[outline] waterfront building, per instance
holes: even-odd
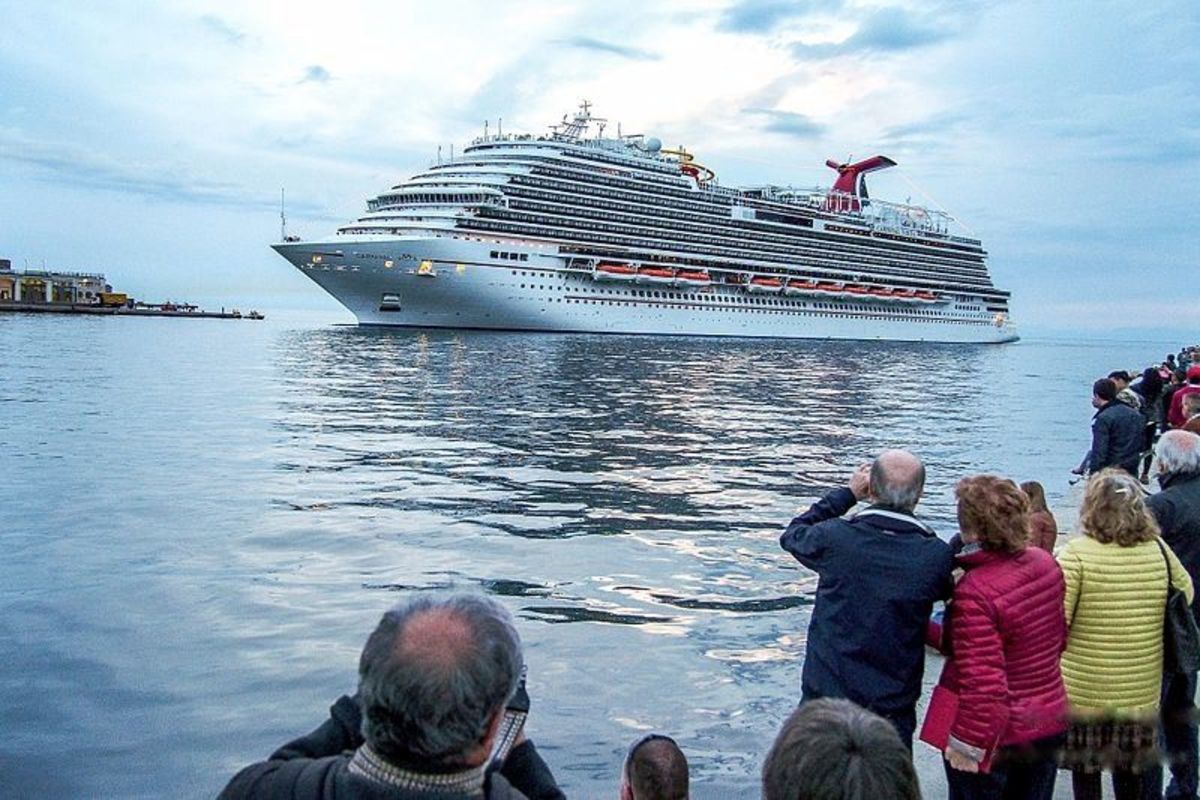
[[[104,274],[73,272],[58,270],[34,270],[14,271],[9,259],[0,259],[0,302],[31,304],[93,305],[99,303],[101,293],[111,292],[112,288],[107,282]]]

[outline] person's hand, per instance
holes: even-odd
[[[857,469],[850,479],[849,487],[857,500],[862,500],[869,495],[871,463],[863,463]]]
[[[951,768],[963,772],[974,773],[978,773],[979,769],[979,763],[960,751],[952,747],[947,747],[944,753],[944,755]]]
[[[1071,470],[1072,474],[1082,476],[1084,471],[1082,467],[1076,467]]]

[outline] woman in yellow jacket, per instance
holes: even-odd
[[[1080,511],[1079,527],[1083,535],[1068,542],[1058,556],[1066,581],[1065,610],[1069,634],[1061,662],[1072,718],[1062,765],[1072,770],[1075,800],[1101,798],[1101,770],[1111,768],[1116,800],[1138,800],[1141,790],[1141,772],[1156,760],[1155,729],[1163,662],[1163,625],[1168,579],[1191,600],[1194,591],[1188,574],[1169,547],[1160,541],[1158,525],[1144,505],[1144,492],[1135,478],[1120,470],[1106,469],[1094,475],[1088,484]]]

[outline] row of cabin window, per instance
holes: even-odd
[[[753,308],[743,310],[752,313],[786,314],[784,313],[813,315],[823,317],[866,319],[875,319],[875,317],[854,313],[833,313],[825,311],[797,310],[777,310],[761,308]],[[662,308],[669,307],[653,303],[646,303],[616,300],[588,299],[580,299],[566,298],[566,303],[631,306],[648,305],[652,307]],[[964,325],[984,325],[989,323],[981,320],[941,319],[938,323]],[[551,298],[549,302],[563,302],[562,299]],[[828,308],[829,306],[817,303],[816,308]],[[919,314],[928,312],[914,312]]]
[[[675,210],[661,205],[655,208],[655,215],[695,223],[698,215],[700,225],[706,222],[723,224],[728,222],[728,215],[718,213],[711,209],[687,212]],[[620,203],[597,200],[589,197],[586,190],[577,190],[570,194],[572,203],[611,209],[619,214],[621,210],[630,211],[635,220],[645,216],[627,202]],[[915,251],[905,250],[904,255],[912,261],[939,266],[963,266],[963,260]],[[563,204],[556,196],[549,192],[536,190],[522,186],[511,186],[508,193],[512,198],[529,197]],[[840,251],[861,252],[866,259],[872,257],[867,253],[874,253],[883,256],[895,254],[887,252],[880,253],[882,248],[857,246],[849,242],[822,242],[818,240],[813,245],[837,244]],[[787,244],[795,242],[795,237],[760,231],[754,231],[755,238]],[[974,262],[982,269],[982,256],[973,255],[965,261]],[[601,190],[601,194],[621,196],[618,192],[605,192]],[[877,263],[892,264],[897,262],[884,261]],[[710,226],[720,229],[720,225]],[[828,228],[836,230],[833,225]]]
[[[533,228],[536,234],[550,236],[563,236],[563,230],[527,223],[506,223],[505,221],[475,218],[470,221],[471,226],[484,229],[518,233],[528,233],[527,228]],[[616,244],[627,245],[631,240],[636,244],[649,247],[660,247],[661,243],[589,231],[593,239],[609,241]],[[726,255],[725,251],[730,251],[737,255],[744,255],[743,251],[734,251],[730,248],[715,247],[710,250],[702,250],[701,253],[707,255]],[[945,279],[947,275],[931,275],[896,269],[894,273],[917,277]],[[990,289],[994,288],[980,281],[970,281],[960,276],[959,280],[965,285],[977,285],[981,289]],[[811,269],[835,269],[838,267],[826,267],[822,265],[810,266]],[[526,217],[532,221],[537,218],[529,215],[508,215],[512,217]],[[824,275],[819,278],[826,279]],[[870,280],[869,277],[862,280]]]
[[[603,289],[586,288],[571,290],[618,296],[628,296],[651,299],[684,300],[691,302],[735,303],[762,306],[772,306],[790,308],[805,308],[826,309],[834,311],[855,311],[873,313],[889,312],[932,317],[943,316],[937,312],[923,309],[889,309],[885,307],[873,308],[854,305],[842,305],[830,303],[793,301],[765,298],[746,297],[737,295],[726,296],[709,294],[691,295],[675,292],[666,292],[650,290],[631,290],[632,294],[625,294],[615,289]],[[520,289],[567,291],[567,287],[548,285],[521,283]]]
[[[878,235],[882,238],[896,241],[909,242],[920,245],[928,245],[938,247],[955,247],[942,242],[926,241],[909,237],[899,236],[880,232]],[[610,175],[603,177],[581,171],[582,179],[612,186],[619,186],[629,181],[614,180]],[[655,185],[654,188],[671,199],[686,200],[690,190],[683,190],[683,196],[679,195],[680,189],[674,186],[659,186]],[[551,175],[561,177],[570,177],[570,171],[545,167],[534,168],[533,175]],[[764,210],[788,210],[786,206],[782,209],[770,209],[764,208]]]
[[[493,259],[510,260],[528,261],[528,254],[502,251],[491,251],[489,256]]]
[[[918,277],[934,277],[941,278],[952,275],[967,283],[973,278],[982,286],[981,279],[987,275],[983,266],[975,268],[953,268],[948,265],[930,265],[938,273],[931,275],[930,269],[921,264],[912,264],[916,269],[906,269],[903,262],[883,261],[882,265],[894,273]],[[583,229],[589,232],[600,231],[627,232],[628,236],[645,230],[643,226],[617,225],[597,223],[590,224],[578,222],[568,217],[562,220],[549,220],[535,214],[524,214],[517,212],[506,212],[502,218],[530,224],[551,222],[568,229]],[[723,238],[699,235],[694,235],[685,240],[681,236],[675,240],[662,235],[663,240],[676,246],[680,243],[694,246],[697,242],[729,250]],[[802,258],[809,257],[808,253],[794,245],[781,247],[774,251],[762,251],[767,253],[782,252]],[[836,265],[815,265],[815,268],[853,269],[850,265],[840,267]],[[488,227],[489,221],[477,218],[470,224]],[[755,240],[746,240],[745,247],[752,247],[758,238],[773,238],[756,236]],[[882,260],[865,256],[853,263]],[[831,256],[816,255],[834,260]]]

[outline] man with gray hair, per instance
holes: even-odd
[[[1200,436],[1184,430],[1172,430],[1162,434],[1156,448],[1161,491],[1146,499],[1146,505],[1160,525],[1162,538],[1178,557],[1196,585],[1200,578]],[[1193,673],[1164,673],[1160,706],[1161,722],[1161,748],[1168,757],[1172,777],[1166,798],[1196,798],[1200,776],[1195,701],[1197,674]],[[1161,798],[1162,769],[1148,771],[1143,783],[1143,797]],[[1200,597],[1192,602],[1192,614],[1200,621]]]
[[[913,514],[924,488],[925,468],[917,456],[902,450],[887,450],[870,464],[861,465],[846,487],[833,490],[791,522],[779,540],[782,547],[819,576],[801,679],[802,703],[822,697],[845,698],[889,720],[910,750],[915,726],[915,705],[920,695],[924,664],[925,629],[935,601],[949,598],[953,589],[951,548]],[[872,504],[853,516],[844,517],[863,498]]]
[[[355,697],[342,696],[331,708],[331,718],[313,732],[280,748],[266,761],[249,766],[236,775],[221,795],[221,799],[308,800],[561,800],[564,796],[531,742],[518,729],[511,732],[515,745],[500,764],[493,758],[508,703],[518,693],[523,667],[521,644],[511,616],[501,604],[481,595],[464,594],[441,598],[418,596],[389,610],[369,638],[360,657],[358,691]]]

